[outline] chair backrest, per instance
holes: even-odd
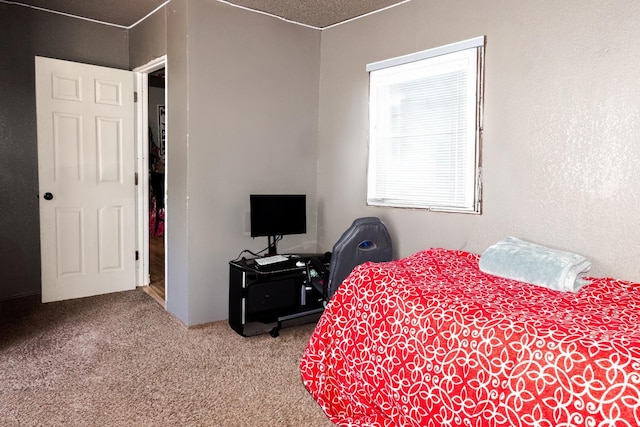
[[[368,261],[379,262],[392,260],[392,242],[388,230],[378,217],[365,217],[354,220],[352,224],[342,235],[333,246],[329,268],[326,301],[334,294],[338,287],[356,266]]]

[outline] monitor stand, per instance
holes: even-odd
[[[277,253],[277,241],[279,240],[277,236],[273,236],[269,235],[268,238],[268,254],[269,256],[278,254]]]

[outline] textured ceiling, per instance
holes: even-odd
[[[278,16],[288,20],[318,28],[323,28],[338,23],[403,2],[405,0],[233,0],[227,2]]]
[[[381,9],[409,0],[231,0],[223,2],[263,12],[280,17],[284,19],[317,28],[323,28]],[[7,3],[24,5],[112,24],[124,27],[130,27],[135,24],[157,8],[167,2],[167,0],[22,0],[12,1],[0,0]]]

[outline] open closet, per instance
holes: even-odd
[[[149,164],[149,186],[148,190],[149,198],[149,260],[150,290],[152,295],[163,302],[165,301],[165,181],[166,128],[165,83],[165,68],[149,73],[148,80],[148,98],[149,144],[148,154]]]

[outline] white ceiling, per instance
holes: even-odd
[[[217,0],[245,8],[259,11],[305,25],[317,28],[323,28],[410,0],[227,0]],[[17,4],[89,19],[128,28],[134,25],[159,7],[168,2],[167,0],[18,0],[14,1],[0,0],[12,4]]]

